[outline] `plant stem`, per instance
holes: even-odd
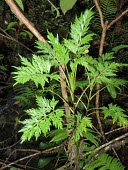
[[[103,52],[105,38],[106,34],[107,27],[107,23],[106,21],[104,25],[103,14],[101,10],[101,9],[97,0],[94,0],[94,2],[99,13],[100,17],[101,24],[102,28],[102,35],[100,43],[99,53],[99,57],[101,57]],[[103,138],[103,140],[105,140],[105,136],[103,131],[102,124],[100,118],[99,110],[100,104],[99,106],[100,92],[101,86],[98,82],[96,85],[96,92],[97,90],[96,97],[96,103],[95,101],[96,109],[96,114],[99,127],[101,133]]]
[[[61,88],[62,96],[64,100],[63,99],[65,111],[66,117],[66,122],[64,122],[68,124],[69,123],[70,111],[68,99],[68,96],[66,87],[66,83],[65,79],[66,79],[64,72],[65,72],[65,66],[66,65],[62,64],[61,65],[59,68],[60,78],[61,78],[60,82]]]

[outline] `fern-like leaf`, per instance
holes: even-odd
[[[77,115],[77,126],[74,134],[72,138],[72,140],[76,142],[77,141],[81,138],[79,137],[83,137],[83,135],[87,132],[88,128],[88,127],[92,128],[92,123],[90,118],[85,116],[83,118],[82,116],[79,112]]]
[[[86,169],[87,170],[94,170],[98,168],[98,170],[116,170],[114,169],[119,170],[124,170],[125,167],[124,167],[120,161],[116,158],[114,158],[109,155],[105,153],[101,155],[97,158],[97,159],[90,164],[89,165]]]
[[[112,103],[108,105],[108,109],[107,107],[101,107],[101,109],[102,109],[106,119],[106,117],[112,117],[113,123],[118,122],[120,126],[123,126],[128,125],[128,116],[126,115],[124,110],[118,106],[117,105],[113,105]]]
[[[103,15],[104,21],[106,21],[110,22],[115,19],[116,14],[117,10],[118,2],[117,0],[99,0],[99,4],[101,8]],[[100,21],[100,17],[98,12],[96,8],[95,11],[94,17],[92,21],[92,24],[91,25],[93,26],[96,33],[101,34],[102,30],[101,24]]]
[[[58,64],[64,63],[62,64],[67,64],[69,60],[69,55],[66,48],[61,44],[59,43],[58,34],[57,37],[54,37],[52,33],[48,33],[49,44],[50,43],[52,45],[55,52],[55,56],[54,57],[58,62]]]
[[[70,36],[71,34],[71,38],[70,40],[66,40],[65,38],[64,43],[64,44],[67,48],[68,49],[75,54],[79,54],[77,55],[84,53],[84,51],[88,49],[90,47],[89,43],[91,39],[92,41],[92,36],[95,34],[89,34],[87,35],[89,25],[90,21],[92,18],[92,13],[93,15],[92,11],[88,10],[87,10],[83,13],[85,14],[81,14],[80,18],[77,18],[76,16],[75,23],[71,25],[71,31]]]
[[[56,66],[56,68],[59,64],[55,56],[56,56],[56,55],[55,51],[51,48],[49,44],[41,42],[42,41],[36,41],[36,48],[39,50],[37,51],[41,56],[42,54],[41,58],[42,56],[44,60],[49,60],[52,66]]]
[[[34,81],[35,85],[38,87],[39,84],[44,88],[46,82],[49,82],[48,78],[54,79],[58,80],[59,78],[59,76],[58,75],[54,73],[52,74],[47,74],[49,73],[51,68],[51,63],[47,60],[46,62],[42,57],[34,55],[33,54],[32,62],[29,62],[27,59],[20,56],[21,60],[21,61],[24,66],[19,67],[15,67],[17,70],[17,72],[14,72],[12,73],[17,76],[14,76],[14,78],[16,81],[15,85],[16,84],[20,83],[23,84],[31,80]]]
[[[108,0],[99,0],[100,5],[104,15],[105,20],[110,21],[112,21],[115,17],[115,16],[117,9],[117,0],[110,0],[112,1]]]
[[[28,119],[26,119],[23,121],[22,122],[24,125],[20,132],[23,132],[22,138],[22,142],[24,142],[25,140],[29,140],[32,138],[30,137],[36,136],[36,141],[42,132],[46,137],[46,133],[47,134],[49,130],[50,132],[50,128],[52,125],[54,126],[58,129],[62,129],[62,121],[63,123],[62,117],[64,114],[64,110],[62,109],[55,109],[57,102],[54,98],[51,100],[45,99],[47,98],[37,97],[37,105],[40,106],[36,109],[30,109],[25,112],[31,117]]]

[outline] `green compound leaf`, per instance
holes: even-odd
[[[119,170],[124,170],[125,167],[124,167],[120,161],[116,158],[114,158],[109,155],[105,153],[101,155],[95,160],[90,164],[89,165],[88,167],[84,168],[84,169],[88,170],[92,170],[96,169],[101,170],[116,170],[114,169]]]
[[[112,117],[113,123],[118,122],[120,126],[123,126],[128,125],[128,118],[127,120],[128,116],[124,113],[126,112],[121,108],[115,104],[114,106],[112,103],[107,106],[109,107],[101,107],[101,109],[102,109],[105,116],[105,118],[110,117]]]

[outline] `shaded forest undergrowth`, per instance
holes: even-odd
[[[66,33],[70,30],[64,26],[69,22],[69,20],[64,22],[59,31],[59,26],[62,20],[58,20],[57,27],[55,28],[51,28],[56,36],[56,28],[57,28],[60,36],[60,42],[65,36],[64,45],[59,42],[58,37],[54,37],[52,33],[48,33],[47,39],[48,38],[53,50],[47,46],[40,44],[40,42],[36,42],[38,52],[32,52],[36,50],[33,46],[34,41],[27,38],[20,35],[18,31],[13,31],[19,35],[18,39],[25,44],[29,44],[29,53],[23,45],[9,44],[4,38],[0,45],[1,52],[0,57],[1,68],[0,81],[0,127],[1,131],[0,140],[0,159],[1,169],[17,170],[42,169],[46,170],[49,169],[54,170],[61,167],[69,169],[74,169],[78,170],[82,167],[86,168],[86,164],[96,163],[96,158],[102,159],[99,161],[107,160],[114,164],[111,158],[104,154],[104,158],[99,156],[106,152],[116,159],[115,162],[119,161],[128,169],[127,161],[128,159],[128,135],[127,131],[128,129],[126,119],[128,115],[128,91],[127,86],[123,86],[122,92],[120,89],[120,85],[122,86],[124,82],[120,79],[128,80],[128,72],[127,65],[117,71],[116,65],[120,64],[120,62],[127,63],[127,54],[126,46],[119,46],[123,39],[126,45],[127,34],[125,34],[125,41],[123,33],[116,29],[117,35],[113,33],[118,26],[116,25],[110,29],[107,37],[105,33],[101,39],[106,36],[106,41],[104,41],[104,45],[98,41],[100,41],[99,35],[110,28],[105,27],[105,21],[100,28],[100,20],[103,21],[102,15],[100,18],[95,17],[93,21],[91,21],[90,26],[92,30],[86,34],[89,23],[82,21],[82,14],[80,20],[77,17],[75,25],[71,27],[71,33]],[[33,129],[33,133],[27,133],[28,121],[25,125],[25,120],[32,121],[31,107],[38,113],[36,109],[37,105],[40,106],[41,101],[38,95],[42,97],[44,102],[48,102],[51,100],[50,106],[56,103],[59,111],[57,113],[62,115],[58,118],[59,124],[52,120],[51,119],[52,125],[48,122],[51,131],[57,128],[59,129],[61,135],[61,117],[63,117],[63,111],[62,106],[64,102],[70,109],[72,122],[69,121],[67,116],[63,119],[65,123],[63,127],[65,130],[67,127],[69,134],[61,142],[57,139],[55,133],[45,137],[45,133],[50,130],[41,130],[36,126],[34,127],[39,129],[37,131]],[[22,62],[29,70],[29,66],[33,68],[30,72],[33,73],[33,69],[41,71],[45,78],[40,81],[34,79],[28,82],[24,78],[24,83],[20,78],[20,71],[25,71],[19,69]],[[64,98],[62,91],[62,98],[61,95],[60,85],[57,73],[61,62],[66,65],[66,72],[64,67],[60,75],[64,72],[66,76],[67,91],[69,96],[68,101]],[[43,49],[44,54],[44,58],[50,56],[49,59],[53,66],[46,68],[46,72],[50,77],[43,73],[39,63],[43,64],[47,66],[47,62],[44,64],[37,55],[43,55],[39,51]],[[99,105],[95,105],[95,99],[93,99],[99,92],[97,89],[97,85],[100,81],[101,87]],[[111,49],[118,45],[119,50],[115,51],[117,58],[112,58],[111,54]],[[8,28],[8,33],[14,35],[12,31],[19,23],[17,21],[11,28]],[[98,111],[100,106],[103,106],[104,113],[106,110],[109,105],[109,112],[104,116],[102,111]],[[116,116],[111,118],[112,115],[108,114],[115,106],[115,113],[120,113]],[[103,11],[109,11],[105,6],[106,0],[100,4]],[[108,19],[110,19],[110,27],[111,25],[111,20],[114,15],[109,13]],[[18,53],[26,57],[28,61],[22,57],[19,60]],[[11,73],[17,69],[14,80]],[[65,55],[63,58],[59,58],[60,52]],[[83,125],[85,125],[85,130],[82,125],[82,121],[87,118]],[[93,28],[94,23],[98,23],[96,29]],[[105,75],[104,71],[106,68],[110,68]],[[46,91],[43,93],[41,92],[45,85]],[[87,159],[84,163],[83,153]],[[71,142],[73,137],[76,146]],[[82,26],[83,30],[78,26],[77,22]],[[2,32],[7,36],[8,34],[1,29]],[[97,133],[95,134],[90,130],[91,128]],[[110,58],[114,64],[113,65],[109,62]],[[97,56],[102,56],[103,60],[98,58]],[[107,89],[103,89],[106,82]],[[29,38],[32,38],[30,33],[28,32]],[[117,74],[117,79],[114,79],[115,74]],[[21,128],[23,133],[18,133]],[[87,61],[83,60],[86,55]],[[20,25],[21,30],[25,28]],[[34,53],[32,60],[30,56]],[[88,135],[84,133],[87,129]],[[92,108],[95,112],[90,112]],[[97,117],[101,121],[97,122]],[[102,55],[103,51],[107,53]],[[58,54],[57,60],[55,59],[57,54]],[[100,9],[99,5],[96,9]],[[63,31],[64,35],[60,35]],[[115,37],[117,41],[113,41]],[[117,106],[120,106],[123,110],[122,110]],[[48,112],[49,116],[52,112]],[[84,39],[85,35],[88,38]],[[94,40],[91,39],[94,35]],[[61,87],[63,90],[64,84]],[[118,89],[116,94],[115,89]],[[13,86],[15,82],[17,85]],[[99,126],[101,122],[102,127]],[[75,163],[73,159],[77,160]],[[110,39],[114,37],[112,41]],[[37,140],[32,136],[35,136]],[[81,160],[79,164],[78,160]],[[11,66],[16,66],[15,68]],[[121,81],[116,81],[118,79]],[[68,163],[68,161],[73,163]]]
[[[0,108],[0,127],[1,131],[0,140],[0,161],[3,165],[7,164],[7,168],[4,169],[9,169],[9,167],[15,167],[21,169],[40,169],[38,166],[39,162],[38,162],[41,157],[42,159],[42,154],[36,155],[34,154],[39,152],[37,151],[42,151],[41,146],[44,140],[44,136],[40,137],[38,141],[36,141],[33,138],[30,142],[26,142],[22,144],[20,144],[21,140],[21,135],[18,131],[20,130],[21,126],[18,122],[19,118],[21,117],[25,118],[26,116],[24,114],[22,107],[18,107],[19,103],[20,102],[15,99],[14,100],[15,94],[13,85],[11,82],[10,75],[4,75],[6,76],[1,75],[1,89],[0,94],[1,92],[0,103],[1,103]],[[106,120],[104,121],[101,114],[101,119],[103,123],[103,127],[105,132],[106,132],[106,140],[109,141],[121,136],[127,132],[127,127],[121,128],[116,124],[112,124],[111,119]],[[110,155],[114,156],[115,158],[118,154],[118,158],[125,166],[127,170],[128,166],[127,168],[128,153],[128,139],[126,138],[123,145],[123,140],[122,140],[115,153],[109,151]],[[107,104],[111,101],[112,103],[112,101],[117,103],[123,108],[127,110],[127,104],[128,96],[127,94],[123,92],[119,92],[117,99],[115,101],[111,98],[107,94],[103,92],[102,94],[103,96],[103,102]],[[64,163],[64,161],[60,160],[63,162],[57,162],[57,156],[59,151],[60,156],[63,151],[61,148],[57,153],[53,151],[49,151],[49,153],[47,153],[47,148],[46,150],[45,157],[54,157],[55,159],[49,165],[44,168],[44,170],[51,169],[51,170],[55,168],[56,164],[60,165]],[[120,73],[127,76],[124,71],[124,73]]]

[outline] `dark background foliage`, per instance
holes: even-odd
[[[40,144],[42,140],[42,136],[36,143],[33,139],[30,143],[25,142],[24,144],[20,145],[20,135],[18,131],[21,127],[18,121],[27,117],[22,110],[30,108],[30,106],[34,106],[35,101],[32,97],[34,93],[38,93],[35,87],[32,83],[24,85],[24,87],[17,86],[13,87],[14,79],[13,81],[11,73],[14,69],[13,66],[19,66],[20,63],[18,55],[26,56],[29,60],[32,53],[36,53],[35,44],[36,37],[31,38],[27,35],[19,34],[26,28],[24,25],[20,25],[18,20],[12,12],[9,7],[4,0],[1,0],[0,3],[0,130],[1,128],[0,137],[0,162],[6,162],[6,157],[9,164],[10,163],[25,156],[29,156],[31,154],[24,151],[16,152],[12,152],[16,149],[39,149]],[[69,33],[70,29],[70,24],[74,21],[75,17],[80,15],[86,9],[93,7],[94,15],[93,19],[90,25],[90,32],[95,33],[94,39],[91,43],[91,47],[88,53],[95,58],[98,56],[98,52],[100,44],[100,40],[102,29],[101,27],[99,15],[94,5],[93,1],[78,0],[71,10],[70,10],[64,15],[60,9],[59,0],[51,1],[56,7],[60,12],[58,17],[56,11],[47,0],[23,0],[24,8],[24,13],[27,18],[31,21],[39,32],[47,39],[47,31],[51,31],[54,35],[58,34],[61,41],[65,38],[70,37]],[[126,14],[112,26],[107,33],[107,35],[104,46],[104,52],[109,52],[115,47],[122,44],[128,44],[128,14]],[[128,0],[119,0],[115,1],[105,0],[100,0],[100,5],[104,15],[104,19],[110,22],[115,18],[127,8],[128,8]],[[115,103],[124,108],[128,113],[128,90],[126,86],[122,92],[118,92],[117,99],[113,99],[104,91],[102,95],[101,101],[102,105],[106,105],[111,102]],[[39,158],[39,156],[32,158],[32,161],[28,159],[19,163],[24,166],[14,165],[19,168],[24,169],[26,164],[27,169],[36,169]],[[124,165],[128,168],[127,162],[128,158],[128,145],[120,147],[117,151],[118,156],[121,160]],[[128,63],[128,52],[127,47],[118,51],[114,60],[118,62]],[[128,80],[128,67],[119,70],[118,76],[123,79]],[[110,130],[114,129],[114,124],[111,128],[111,124],[108,119],[108,122],[104,122],[105,126],[104,127],[105,129]],[[15,29],[10,29],[6,30],[8,25],[12,22],[17,22],[13,27]],[[17,97],[24,93],[26,96],[27,100],[22,103],[22,99]],[[119,135],[123,134],[125,130],[124,129],[114,136],[113,138]],[[57,158],[58,154],[50,153],[51,158],[53,156]],[[45,168],[52,168],[55,163],[54,160],[50,167]],[[81,69],[80,72],[78,76],[81,76]],[[31,90],[27,88],[31,86]],[[63,161],[58,164],[63,164]],[[110,135],[108,139],[112,138]]]

